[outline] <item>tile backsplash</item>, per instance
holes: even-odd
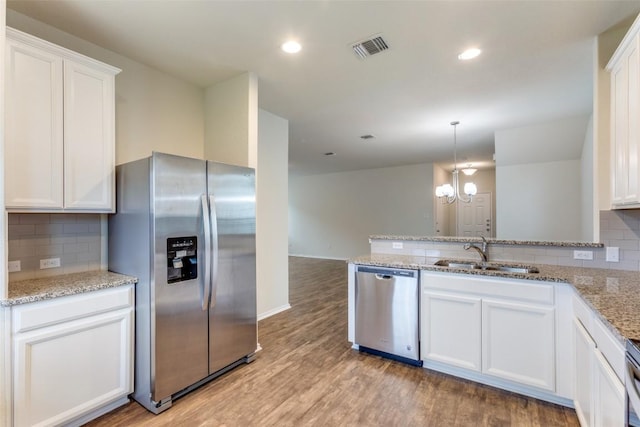
[[[620,247],[620,265],[619,269],[640,271],[640,209],[633,209],[629,210],[600,211],[600,242],[607,247]],[[603,267],[599,265],[596,267]]]
[[[600,211],[600,243],[604,244],[605,248],[585,248],[566,246],[543,246],[518,244],[490,244],[488,250],[490,261],[510,261],[543,264],[611,269],[633,271],[640,271],[640,209],[630,210]],[[464,251],[462,243],[431,241],[405,241],[401,249],[394,248],[393,240],[381,240],[371,239],[371,253],[398,254],[420,256],[436,259],[441,258],[475,258],[477,254]],[[619,247],[619,262],[612,262],[606,261],[606,247]],[[573,250],[586,250],[592,252],[594,260],[577,260],[573,258]]]
[[[40,213],[26,214],[9,213],[8,218],[8,261],[21,261],[21,272],[9,273],[9,280],[13,281],[85,271],[101,269],[102,242],[101,231],[101,216],[97,214],[75,214],[71,213],[51,214]],[[40,269],[40,259],[60,258],[60,267],[45,269]]]

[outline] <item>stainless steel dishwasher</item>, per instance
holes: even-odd
[[[391,358],[414,365],[422,366],[419,355],[419,286],[418,271],[412,270],[363,266],[358,266],[356,270],[355,293],[355,342],[361,351],[372,353]]]

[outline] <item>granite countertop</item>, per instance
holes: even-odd
[[[471,270],[434,266],[435,258],[397,255],[373,254],[348,260],[350,263],[386,267],[402,268],[499,277],[541,281],[568,283],[574,287],[582,298],[604,322],[624,346],[626,339],[640,340],[640,274],[636,271],[624,271],[603,269],[535,264],[540,273],[532,274],[511,273],[495,271]],[[508,263],[499,263],[517,266],[522,264]]]
[[[418,236],[396,235],[370,235],[369,240],[385,240],[408,241],[424,241],[450,243],[467,243],[482,242],[481,238],[477,237],[463,237],[441,236]],[[513,240],[490,238],[486,238],[487,242],[493,244],[516,245],[523,245],[565,247],[582,247],[601,248],[605,245],[600,243],[569,241],[539,241]]]
[[[9,284],[9,290],[7,299],[0,300],[0,306],[12,306],[46,300],[64,296],[79,294],[103,289],[117,287],[137,283],[137,278],[107,271],[90,271],[49,277],[11,282]]]

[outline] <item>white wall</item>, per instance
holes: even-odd
[[[117,164],[149,156],[153,150],[186,156],[202,158],[204,142],[204,90],[196,86],[83,40],[45,24],[11,10],[7,10],[7,25],[67,48],[123,69],[116,79],[116,160]]]
[[[503,239],[548,240],[565,240],[570,241],[593,240],[583,238],[582,215],[582,183],[583,177],[582,164],[583,150],[591,115],[573,117],[517,128],[503,130],[495,132],[496,168],[496,236]]]
[[[5,55],[5,30],[6,0],[0,0],[0,219],[0,263],[0,298],[6,298],[8,294],[8,276],[6,268],[7,262],[7,216],[4,206],[4,89]],[[7,426],[11,423],[12,394],[11,389],[11,348],[9,344],[11,337],[9,320],[10,312],[9,308],[0,308],[0,425]]]
[[[581,240],[581,170],[580,160],[563,161],[496,167],[497,193],[497,237],[501,239],[536,240],[559,240],[570,241]]]
[[[599,235],[599,221],[595,220],[597,213],[596,195],[595,168],[594,136],[593,127],[593,116],[590,117],[585,136],[581,158],[581,186],[582,191],[581,196],[581,214],[582,212],[581,236],[582,240],[589,241],[595,241]]]
[[[344,259],[370,252],[368,238],[372,234],[433,235],[433,190],[433,164],[416,165],[307,176],[290,176],[289,187],[289,253],[295,255]]]
[[[258,105],[258,84],[257,77],[252,73],[245,73],[228,80],[206,88],[205,105],[205,131],[204,154],[206,159],[237,165],[256,168],[257,147]]]
[[[289,307],[288,278],[288,218],[286,208],[288,204],[288,121],[263,110],[258,111],[258,153],[257,186],[257,310],[259,320]]]

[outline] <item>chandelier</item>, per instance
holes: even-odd
[[[459,172],[457,168],[456,137],[456,128],[460,121],[454,121],[450,123],[454,128],[454,168],[452,172],[453,178],[453,183],[451,184],[447,183],[436,187],[435,194],[442,202],[450,204],[455,202],[457,200],[467,203],[471,202],[473,196],[477,193],[477,186],[472,182],[465,183],[463,190],[464,190],[464,196],[459,189]]]

